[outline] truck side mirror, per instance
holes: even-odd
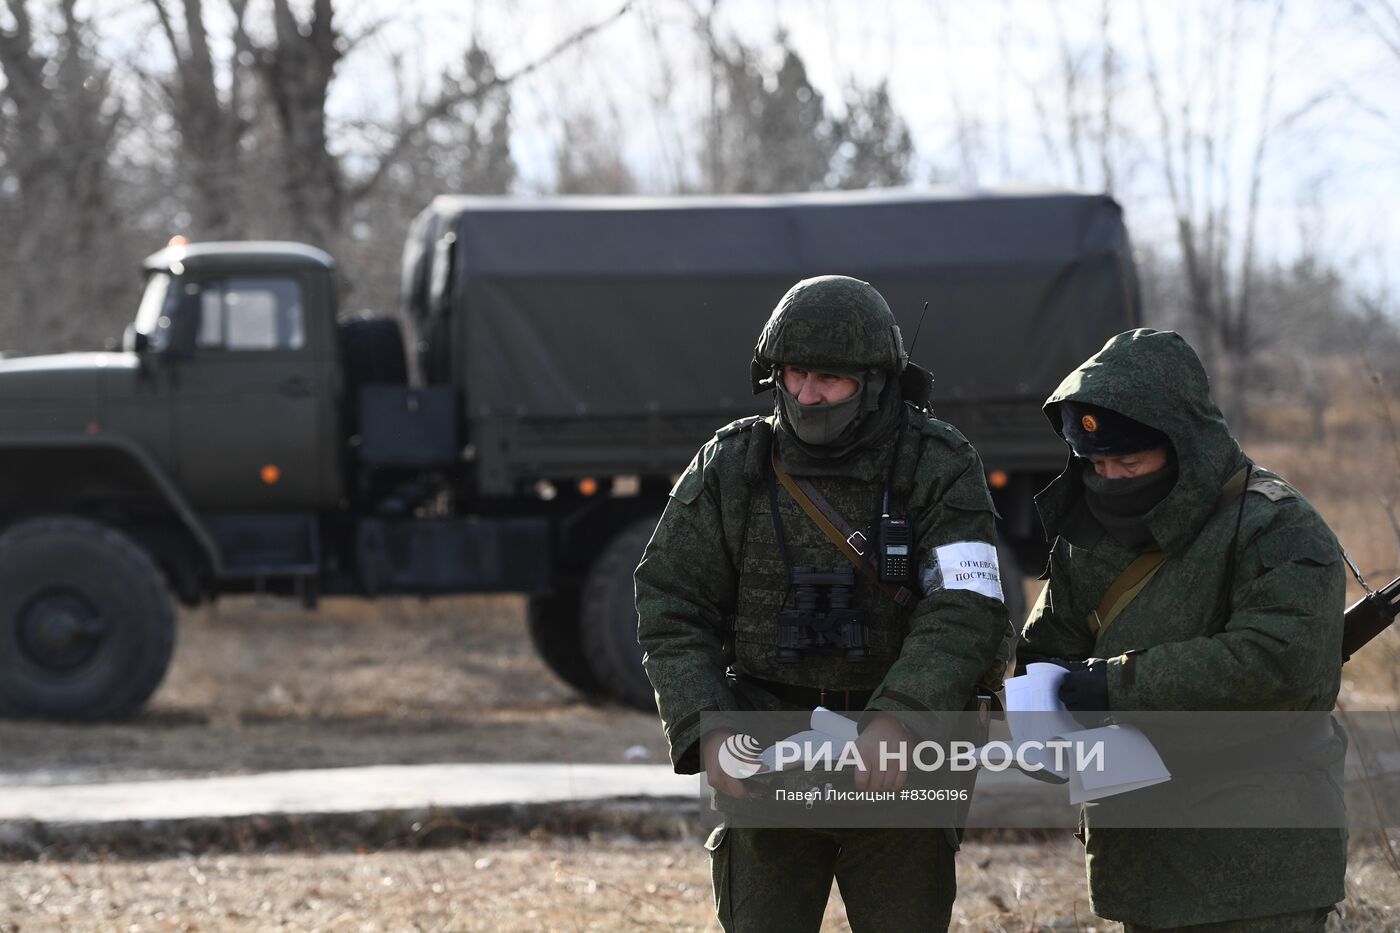
[[[148,334],[137,331],[134,324],[128,324],[124,330],[121,345],[124,350],[138,354],[143,354],[149,351],[150,347]]]

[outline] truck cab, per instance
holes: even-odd
[[[334,262],[325,252],[300,244],[261,242],[232,244],[172,245],[146,259],[146,282],[138,312],[126,339],[153,391],[109,413],[110,429],[118,430],[153,407],[165,407],[170,438],[165,467],[195,510],[220,512],[310,510],[336,507],[343,495],[341,393],[335,319]]]

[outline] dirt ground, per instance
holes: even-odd
[[[0,721],[0,772],[42,772],[48,781],[84,780],[107,774],[212,773],[379,764],[482,761],[666,761],[665,743],[655,716],[586,702],[549,672],[533,653],[525,633],[523,598],[480,597],[434,600],[326,600],[315,612],[283,606],[263,607],[251,598],[226,599],[214,607],[182,612],[175,657],[169,675],[144,713],[129,723],[66,726],[49,723]]]
[[[538,836],[442,850],[408,852],[193,856],[152,861],[77,863],[52,862],[7,866],[0,887],[0,931],[222,931],[307,930],[336,931],[715,930],[707,863],[700,842],[640,842],[624,838],[566,839]],[[1020,841],[971,839],[959,856],[959,890],[951,929],[1019,933],[1119,930],[1119,926],[1095,919],[1087,906],[1081,849],[1067,833]],[[1382,933],[1400,926],[1400,882],[1375,847],[1364,842],[1353,849],[1349,882],[1351,896],[1328,926],[1333,933]],[[823,930],[849,930],[838,892],[833,891]]]
[[[9,874],[9,904],[0,892],[0,907],[24,930],[62,923],[81,930],[119,923],[147,930],[384,929],[461,930],[604,930],[637,929],[715,930],[707,864],[701,843],[642,843],[621,839],[569,840],[526,838],[462,849],[369,855],[239,856],[178,859],[149,863],[29,865]],[[1092,920],[1083,891],[1082,866],[1072,840],[995,847],[971,843],[960,860],[959,927],[973,930],[1054,928],[1055,919]],[[824,929],[848,930],[838,894],[831,899]]]

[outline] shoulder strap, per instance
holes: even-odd
[[[765,417],[759,417],[752,422],[750,439],[746,455],[744,469],[744,478],[747,485],[752,486],[761,481],[767,472],[766,468],[769,456],[769,451],[773,444],[773,430],[771,421]]]
[[[867,542],[862,533],[852,530],[839,513],[831,507],[810,482],[794,478],[784,470],[775,444],[770,457],[774,473],[787,492],[842,554],[876,586],[887,594],[901,607],[908,605],[914,595],[908,588],[880,580],[878,570],[865,558]]]
[[[1110,585],[1096,609],[1092,611],[1087,620],[1090,629],[1097,638],[1116,619],[1127,606],[1145,587],[1166,560],[1165,552],[1153,550],[1139,555]],[[1245,492],[1249,468],[1245,467],[1234,474],[1226,483],[1216,504],[1217,512],[1231,504]]]
[[[1235,473],[1226,483],[1222,489],[1221,495],[1216,504],[1216,512],[1222,510],[1244,494],[1247,484],[1250,489],[1254,489],[1260,478],[1256,476],[1251,481],[1250,476],[1252,471],[1250,466],[1246,466]]]
[[[1088,618],[1089,627],[1097,638],[1147,584],[1165,561],[1166,553],[1159,551],[1150,551],[1138,556],[1111,584],[1097,607]]]
[[[1272,502],[1276,502],[1299,495],[1297,490],[1285,480],[1278,476],[1257,471],[1252,476],[1247,487],[1247,491],[1261,494]]]
[[[902,502],[907,502],[912,495],[920,459],[923,453],[922,435],[923,431],[922,425],[927,423],[927,412],[917,411],[913,415],[922,419],[921,424],[912,424],[911,410],[907,404],[901,416],[900,434],[892,460],[888,485],[892,493]]]

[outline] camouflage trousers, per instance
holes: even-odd
[[[1217,922],[1180,927],[1164,928],[1151,927],[1128,923],[1123,924],[1125,933],[1321,933],[1325,929],[1327,916],[1331,911],[1331,907],[1292,912],[1248,919]]]
[[[820,930],[833,878],[838,883],[852,931],[946,931],[956,891],[954,852],[947,830],[935,829],[757,829],[720,827],[712,833],[706,846],[710,852],[716,909],[723,928],[730,933]]]

